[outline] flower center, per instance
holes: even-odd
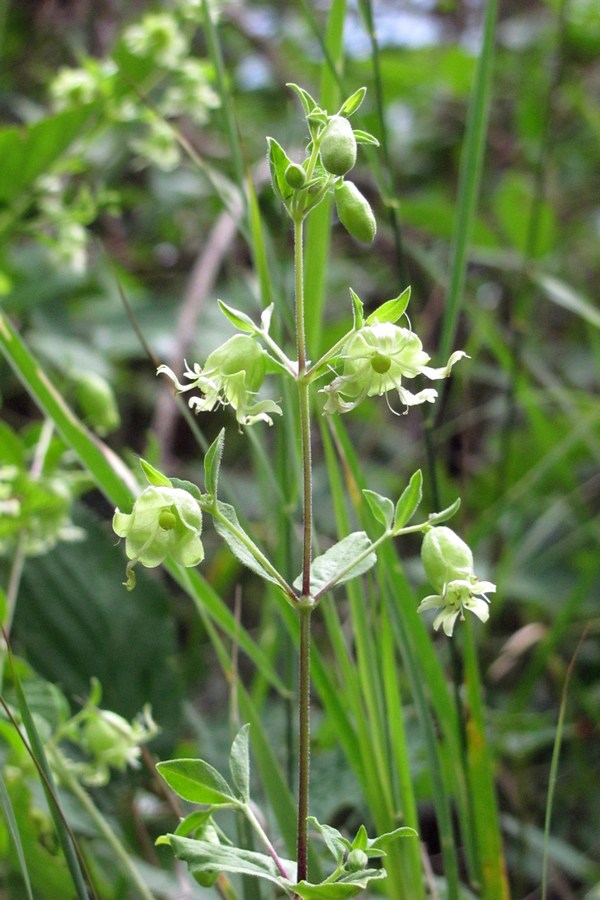
[[[159,515],[158,522],[159,526],[163,529],[168,531],[173,529],[177,523],[177,517],[172,511],[167,509],[163,509]]]
[[[387,372],[391,365],[391,361],[389,357],[384,355],[378,351],[377,351],[371,359],[371,366],[374,371],[379,374],[383,374]]]

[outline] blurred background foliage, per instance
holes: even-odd
[[[600,314],[596,300],[600,271],[600,11],[595,0],[505,1],[499,7],[490,116],[480,197],[468,252],[468,272],[455,346],[472,357],[454,373],[434,422],[414,413],[400,420],[381,402],[365,403],[346,423],[370,488],[398,496],[414,468],[427,466],[426,431],[435,450],[435,478],[426,477],[428,510],[462,496],[460,528],[499,585],[488,626],[477,630],[511,886],[515,897],[538,896],[539,859],[557,717],[567,669],[576,651],[552,819],[552,897],[598,897],[600,688],[599,630],[600,539]],[[133,466],[140,453],[173,475],[200,480],[201,453],[168,388],[154,377],[156,359],[181,371],[183,358],[200,361],[232,332],[215,305],[217,296],[254,316],[273,298],[284,321],[291,311],[290,233],[268,183],[264,135],[271,134],[298,156],[305,140],[296,99],[283,85],[297,81],[319,96],[327,3],[218,1],[216,7],[230,106],[223,108],[199,0],[157,4],[116,0],[3,0],[0,28],[0,302],[61,393],[108,445]],[[6,363],[0,360],[0,570],[7,597],[16,559],[23,563],[17,607],[4,615],[16,649],[39,675],[57,684],[75,706],[94,675],[103,683],[105,705],[130,718],[148,701],[163,731],[156,753],[179,751],[192,736],[217,756],[227,741],[229,692],[207,634],[190,603],[163,572],[144,577],[134,597],[122,593],[123,560],[110,529],[111,510],[56,434],[45,435],[40,414]],[[380,234],[366,250],[335,227],[327,272],[327,300],[319,339],[325,347],[350,326],[349,284],[370,308],[412,285],[411,320],[435,360],[446,296],[466,114],[481,37],[482,3],[447,0],[374,2],[383,103],[377,110],[372,46],[359,3],[347,5],[343,80],[348,93],[365,83],[370,89],[356,125],[387,139],[387,155],[364,151],[355,179],[376,208]],[[278,665],[277,624],[261,607],[261,588],[216,542],[207,548],[206,578],[232,608],[241,589],[244,625]],[[246,439],[228,427],[228,490],[265,540],[272,539],[278,518],[260,502],[271,493],[267,474],[251,475]],[[332,726],[323,715],[315,742],[315,813],[338,823],[360,817],[363,800],[353,779],[333,797],[320,787],[340,762]],[[259,277],[245,225],[239,167],[253,179],[263,219],[270,297]],[[137,853],[155,862],[132,798],[143,777],[121,781],[103,803],[122,819]],[[285,709],[269,695],[266,682],[240,659],[241,673],[265,713],[275,748],[285,759]],[[415,723],[408,728],[424,838],[435,858],[428,780]],[[334,535],[322,446],[316,442],[317,528],[323,536]],[[406,572],[421,597],[424,591],[417,546],[402,546]],[[7,833],[0,840],[2,878],[20,896]],[[230,419],[226,411],[196,422],[208,442]],[[67,897],[59,865],[31,857],[57,881],[46,897]],[[450,679],[452,662],[445,638],[434,639]],[[227,116],[233,116],[242,158],[232,154]],[[131,324],[136,321],[154,361]]]

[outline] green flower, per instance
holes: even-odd
[[[419,613],[429,609],[439,609],[432,625],[436,631],[441,625],[446,635],[451,636],[457,617],[464,621],[464,609],[473,612],[483,623],[489,619],[488,599],[486,594],[496,592],[496,585],[486,581],[480,581],[474,573],[472,552],[466,543],[448,527],[434,527],[426,533],[423,541],[421,555],[427,577],[432,585],[439,593],[425,597],[417,608]]]
[[[224,406],[231,405],[236,412],[236,418],[240,425],[251,425],[258,421],[265,421],[270,425],[274,424],[268,413],[282,415],[282,410],[273,400],[256,400],[255,397],[265,378],[267,367],[267,356],[256,340],[249,336],[239,334],[232,337],[209,356],[203,369],[196,362],[192,370],[186,365],[185,377],[191,380],[191,384],[181,384],[169,366],[161,365],[156,372],[166,374],[175,384],[179,391],[200,390],[205,396],[189,398],[189,406],[197,412],[210,411],[220,403]]]
[[[414,394],[402,386],[402,378],[413,378],[420,374],[437,381],[448,376],[453,365],[466,354],[462,350],[452,354],[444,368],[431,368],[427,364],[431,358],[423,349],[420,339],[411,331],[388,322],[376,323],[372,325],[364,326],[352,334],[342,352],[343,372],[322,390],[329,395],[323,411],[329,414],[337,412],[344,413],[353,409],[367,397],[381,395],[393,389],[397,390],[401,402],[407,407],[436,400],[437,392],[433,389],[426,389]]]
[[[126,587],[131,591],[135,586],[134,566],[139,562],[148,569],[158,566],[168,555],[184,567],[192,567],[201,562],[204,556],[204,550],[200,537],[202,529],[202,514],[199,502],[187,491],[170,487],[149,485],[135,501],[131,514],[126,514],[116,510],[113,519],[113,528],[117,535],[126,538],[126,553],[128,558]]]

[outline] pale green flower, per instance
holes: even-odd
[[[205,555],[200,537],[202,529],[202,514],[199,502],[187,491],[170,487],[149,485],[135,501],[131,514],[123,513],[116,509],[113,519],[113,528],[117,535],[126,539],[126,553],[128,558],[126,587],[131,591],[135,586],[134,567],[138,562],[149,568],[157,567],[168,555],[184,567],[191,567],[200,563]]]
[[[436,631],[441,625],[446,635],[451,636],[457,617],[464,621],[464,609],[473,612],[483,623],[489,619],[488,599],[486,594],[496,592],[496,585],[487,581],[480,581],[474,572],[474,566],[472,553],[468,545],[449,528],[441,526],[432,528],[426,533],[423,541],[421,555],[427,577],[431,584],[439,593],[425,597],[417,608],[419,613],[429,609],[439,609],[432,625]]]
[[[161,365],[156,372],[166,374],[175,384],[179,391],[200,390],[204,396],[190,398],[189,405],[196,412],[213,410],[218,404],[231,405],[236,412],[236,418],[240,425],[250,425],[264,420],[270,425],[274,424],[269,414],[283,414],[280,408],[273,400],[256,400],[255,397],[265,378],[267,367],[267,356],[255,339],[247,335],[237,334],[208,356],[204,369],[196,363],[192,370],[186,365],[184,376],[190,380],[191,384],[181,384],[169,366]]]
[[[448,377],[453,365],[466,354],[462,350],[453,353],[444,368],[432,368],[427,365],[431,357],[423,350],[421,340],[411,331],[388,322],[375,322],[356,331],[351,335],[342,352],[343,370],[332,383],[323,389],[328,395],[324,409],[324,413],[347,412],[353,409],[367,397],[381,395],[391,390],[397,390],[401,402],[406,407],[436,400],[437,392],[429,388],[413,394],[403,386],[402,380],[424,375],[433,381]]]

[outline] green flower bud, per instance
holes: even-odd
[[[423,540],[421,553],[426,575],[432,586],[437,590],[442,591],[445,585],[454,580],[469,578],[473,573],[473,558],[471,550],[465,542],[449,528],[441,526],[433,528],[426,533]]]
[[[376,221],[369,203],[352,182],[345,181],[335,189],[335,199],[337,211],[340,221],[351,236],[365,243],[371,243],[374,239],[376,232]]]
[[[135,763],[139,755],[135,731],[127,720],[113,712],[106,710],[96,710],[85,722],[83,728],[84,744],[89,753],[95,756],[105,764],[122,771],[128,763]]]
[[[301,189],[306,184],[306,172],[302,166],[294,163],[291,163],[285,171],[285,180],[289,186],[295,189]]]
[[[349,852],[345,865],[346,870],[352,872],[357,872],[365,869],[368,865],[368,856],[362,849],[354,849]]]
[[[331,117],[326,127],[320,146],[321,161],[325,169],[333,175],[342,176],[351,170],[355,165],[357,153],[357,146],[352,127],[348,119],[342,116],[336,115]]]
[[[110,385],[104,378],[93,372],[84,372],[77,376],[76,397],[87,423],[100,435],[105,435],[117,429],[120,424],[120,418],[114,394]]]

